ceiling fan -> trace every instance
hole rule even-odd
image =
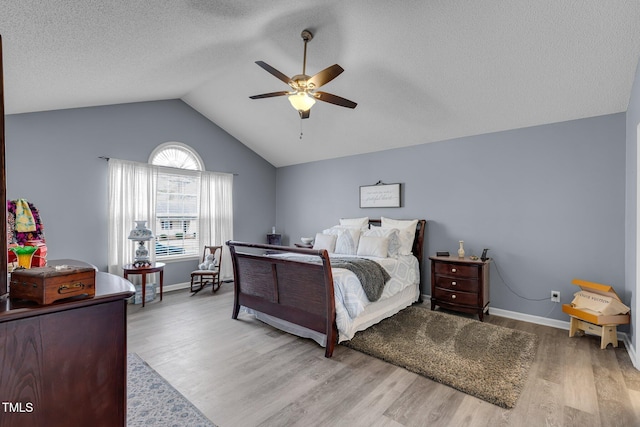
[[[319,100],[347,108],[355,108],[357,103],[336,95],[316,90],[320,87],[331,81],[345,70],[337,64],[330,66],[311,77],[306,74],[306,61],[307,43],[313,38],[313,34],[308,30],[302,30],[301,36],[304,42],[304,53],[302,74],[296,75],[290,78],[266,63],[262,61],[256,61],[256,64],[291,87],[292,91],[282,91],[250,96],[251,99],[257,99],[281,96],[287,96],[293,107],[299,112],[301,119],[309,118],[310,112],[310,108]]]

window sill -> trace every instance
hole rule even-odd
[[[186,256],[166,257],[156,257],[156,261],[158,262],[162,262],[167,264],[188,261],[192,261],[196,260],[196,261],[200,259],[200,256],[196,255],[184,255]]]

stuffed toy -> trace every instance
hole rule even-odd
[[[213,254],[210,254],[205,257],[204,263],[199,264],[199,269],[202,270],[215,270],[217,262]]]

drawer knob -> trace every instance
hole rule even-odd
[[[452,299],[456,299],[456,295],[455,294],[451,296]]]
[[[457,284],[457,282],[453,281],[451,283],[452,286],[456,286]]]
[[[456,268],[452,268],[451,271],[453,273],[457,272],[457,269]]]

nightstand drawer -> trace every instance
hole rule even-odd
[[[445,263],[439,262],[435,264],[435,273],[441,275],[451,276],[458,277],[465,277],[472,278],[476,279],[480,277],[480,270],[479,266],[475,265],[470,265],[451,263]]]
[[[435,298],[444,303],[458,304],[472,306],[476,306],[478,303],[478,294],[476,293],[460,292],[452,291],[445,289],[439,288],[435,288]]]
[[[436,275],[435,278],[436,281],[435,286],[440,288],[449,289],[453,291],[473,292],[477,293],[479,289],[479,284],[477,279],[454,278]]]
[[[488,313],[489,299],[489,259],[485,260],[444,256],[431,256],[431,309],[434,310],[436,306],[440,305],[448,309],[468,313],[477,313],[479,320],[483,321],[484,312]]]

